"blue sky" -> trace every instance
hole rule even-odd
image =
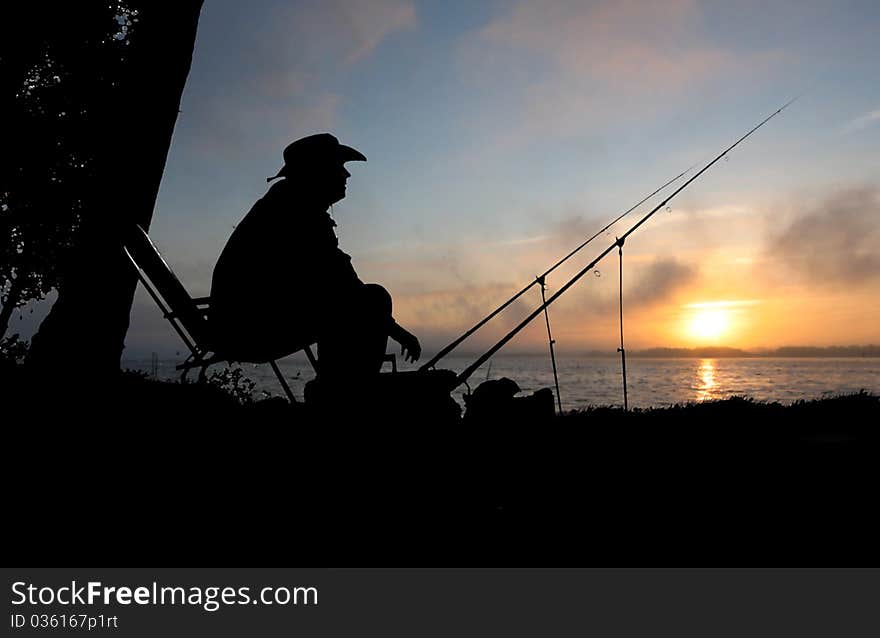
[[[197,295],[208,294],[212,268],[233,226],[266,190],[265,178],[277,172],[286,143],[314,132],[330,131],[368,156],[368,163],[352,165],[347,198],[334,207],[340,241],[364,280],[382,282],[394,294],[397,318],[421,337],[428,352],[454,336],[608,220],[683,169],[715,154],[795,94],[804,96],[674,201],[673,210],[640,230],[627,245],[628,329],[632,346],[699,345],[699,336],[687,331],[694,303],[729,302],[728,328],[715,338],[741,347],[880,342],[880,233],[880,153],[880,5],[875,2],[674,1],[526,2],[412,2],[407,0],[207,2],[151,233],[185,284]],[[562,348],[615,348],[616,261],[607,263],[602,277],[586,282],[553,309]],[[147,298],[139,293],[127,343],[130,356],[180,349]],[[544,348],[540,333],[532,329],[512,349]],[[514,320],[505,318],[470,346],[478,350]],[[291,295],[298,274],[292,254]]]

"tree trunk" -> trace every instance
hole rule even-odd
[[[136,275],[122,250],[122,238],[134,223],[149,228],[186,80],[190,69],[202,0],[189,0],[170,3],[145,1],[127,3],[138,10],[138,21],[132,29],[125,76],[118,79],[118,103],[104,105],[107,126],[99,157],[100,191],[83,222],[82,240],[58,294],[57,301],[33,338],[27,364],[33,371],[51,374],[61,366],[75,360],[80,378],[99,378],[118,371],[137,281]]]

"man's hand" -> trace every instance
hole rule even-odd
[[[421,347],[417,338],[412,334],[405,330],[401,329],[401,333],[394,338],[401,344],[401,355],[405,361],[414,362],[420,358],[421,352]]]

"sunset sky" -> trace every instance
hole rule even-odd
[[[287,142],[326,130],[366,154],[369,162],[349,164],[348,197],[334,207],[338,235],[363,280],[383,283],[394,296],[396,319],[419,336],[430,355],[612,218],[691,164],[704,163],[791,97],[804,96],[687,189],[629,240],[624,255],[624,303],[628,347],[726,345],[743,348],[880,343],[880,3],[784,1],[411,2],[407,0],[206,1],[190,74],[152,228],[153,238],[193,295],[208,295],[212,268],[233,227],[264,192]],[[617,348],[617,258],[615,253],[550,309],[559,351]],[[181,346],[150,300],[139,292],[127,345],[130,356],[157,351],[171,354]],[[489,344],[539,303],[537,291],[462,348],[473,353]],[[581,259],[550,277],[550,293],[615,239],[613,233],[588,246]],[[507,347],[518,352],[547,348],[543,324],[538,322]],[[296,295],[296,277],[308,277],[292,251],[289,294]],[[620,225],[621,233],[638,219],[634,214]]]

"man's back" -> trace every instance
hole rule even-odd
[[[306,188],[299,188],[290,180],[283,180],[270,188],[235,229],[224,249],[214,270],[212,285],[212,319],[220,346],[230,343],[236,352],[244,350],[252,352],[245,360],[268,358],[267,351],[295,350],[315,340],[324,315],[336,300],[362,285],[350,263],[350,257],[338,249],[338,242],[333,230],[335,223]],[[270,337],[280,345],[262,344]]]
[[[361,283],[350,263],[350,257],[338,248],[334,222],[326,210],[345,197],[347,180],[351,175],[343,164],[353,161],[367,161],[365,156],[326,132],[295,140],[283,150],[284,165],[270,181],[283,178],[261,198],[234,231],[220,257],[213,274],[211,321],[215,338],[214,351],[230,360],[260,362],[281,358],[317,341],[322,376],[335,377],[378,373],[389,337],[401,344],[401,352],[414,362],[422,350],[417,338],[394,321],[391,296],[381,285]]]

